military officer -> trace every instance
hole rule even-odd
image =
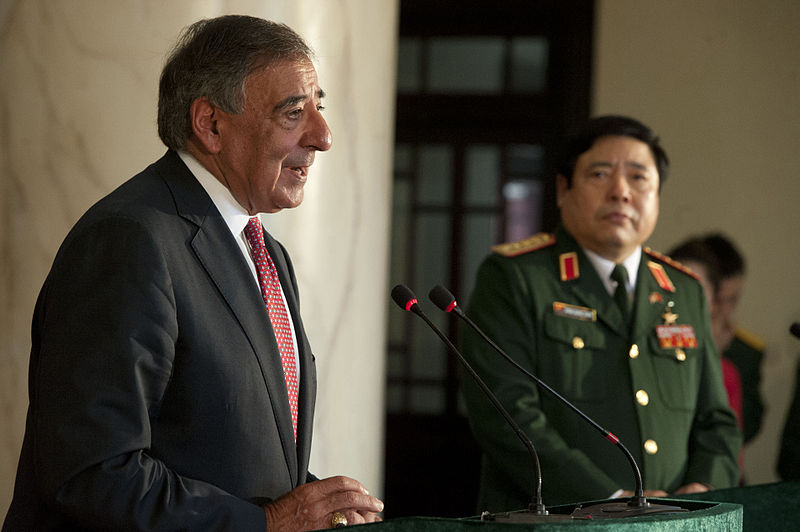
[[[642,245],[652,233],[658,217],[660,187],[666,177],[668,160],[650,128],[628,117],[608,116],[590,120],[584,132],[568,144],[557,180],[557,199],[563,224],[552,234],[538,234],[524,241],[497,246],[481,266],[467,312],[507,353],[619,438],[632,453],[642,471],[646,496],[699,492],[733,486],[739,477],[737,458],[741,437],[735,416],[728,406],[702,288],[689,270]],[[544,502],[548,505],[593,500],[632,494],[635,477],[623,454],[578,416],[502,360],[476,334],[466,332],[463,345],[466,355],[535,445],[542,465]],[[483,450],[479,510],[498,511],[520,509],[531,501],[532,470],[526,450],[474,384],[464,378],[463,387],[471,426]]]

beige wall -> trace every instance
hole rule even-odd
[[[800,352],[800,342],[788,334],[789,324],[800,319],[800,281],[796,273],[800,260],[800,181],[795,174],[800,166],[800,2],[794,0],[746,1],[742,0],[598,0],[593,114],[622,113],[640,118],[659,132],[671,158],[671,176],[663,191],[660,220],[650,246],[664,251],[691,234],[719,228],[736,240],[748,260],[749,277],[738,313],[740,324],[762,336],[768,343],[761,390],[767,405],[763,431],[746,450],[745,467],[748,480],[753,484],[777,480],[774,468],[779,437],[792,384],[793,369]]]
[[[285,22],[301,33],[318,53],[320,82],[328,94],[326,115],[334,138],[332,151],[318,156],[302,208],[274,216],[273,231],[291,250],[300,286],[304,320],[317,357],[319,385],[312,469],[318,475],[346,474],[358,478],[376,494],[382,491],[383,408],[385,304],[375,304],[375,294],[383,294],[386,286],[393,127],[396,0],[268,0],[146,0],[119,2],[7,0],[0,2],[0,173],[0,451],[0,519],[4,517],[11,497],[27,405],[27,372],[30,320],[35,299],[56,250],[69,228],[89,205],[165,152],[154,130],[157,81],[163,59],[181,28],[200,18],[229,13],[246,13]]]

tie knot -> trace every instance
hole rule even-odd
[[[244,229],[245,235],[252,249],[260,249],[265,247],[262,227],[259,217],[251,217]]]
[[[612,271],[610,278],[614,281],[619,285],[623,287],[627,290],[628,279],[628,275],[627,270],[623,264],[617,264]]]

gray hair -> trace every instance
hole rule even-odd
[[[207,97],[213,105],[230,114],[241,114],[245,99],[245,83],[248,75],[277,61],[313,59],[313,52],[300,36],[286,25],[248,16],[229,15],[196,22],[185,29],[168,58],[160,78],[157,122],[159,136],[166,146],[175,150],[183,149],[192,133],[190,107],[197,98]]]

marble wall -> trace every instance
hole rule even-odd
[[[19,0],[0,2],[0,188],[0,449],[0,516],[4,516],[11,498],[27,403],[27,372],[30,320],[35,299],[56,250],[69,228],[89,205],[164,153],[155,129],[157,81],[164,58],[181,28],[198,19],[230,13],[251,14],[287,23],[303,35],[317,52],[320,83],[328,94],[326,116],[334,138],[332,150],[318,157],[301,208],[274,216],[273,231],[291,251],[300,283],[304,320],[317,356],[319,387],[312,469],[318,475],[346,474],[358,478],[376,494],[382,491],[383,408],[385,303],[393,128],[395,44],[397,0],[216,0],[130,0],[122,2]]]

